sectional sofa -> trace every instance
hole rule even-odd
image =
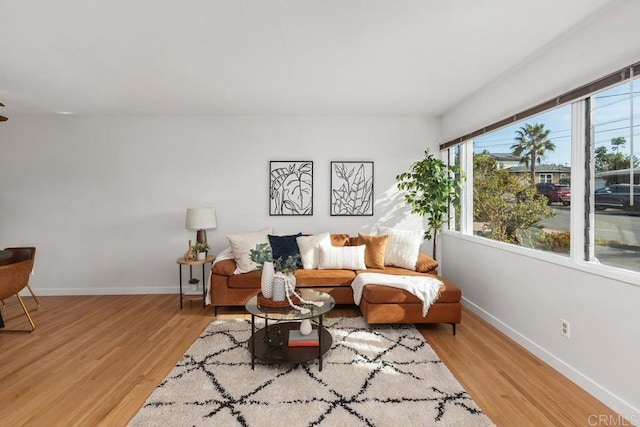
[[[359,273],[377,273],[397,275],[436,277],[442,281],[439,298],[430,307],[426,316],[422,315],[423,304],[417,297],[404,290],[372,283],[364,287],[359,307],[367,323],[450,323],[455,334],[456,326],[461,320],[461,291],[454,283],[436,275],[437,263],[425,254],[419,253],[414,269],[385,265],[376,265],[377,268],[366,267],[361,269],[338,268],[298,269],[295,273],[298,288],[308,287],[326,292],[333,296],[337,304],[355,304],[351,283]],[[260,291],[261,275],[259,271],[241,272],[238,268],[237,260],[230,256],[218,256],[211,270],[209,291],[207,299],[217,314],[217,308],[223,306],[243,306],[248,299]],[[364,244],[362,235],[354,237],[344,234],[331,234],[331,247],[357,246]],[[227,255],[233,251],[226,251]]]

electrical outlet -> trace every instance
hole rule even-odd
[[[570,336],[570,326],[569,322],[563,319],[561,319],[561,335],[562,335],[567,338],[571,337]]]

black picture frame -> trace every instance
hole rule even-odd
[[[330,184],[330,216],[373,216],[374,212],[374,161],[331,161],[330,168],[331,183]]]
[[[269,216],[309,216],[313,215],[313,161],[270,161],[269,172]]]

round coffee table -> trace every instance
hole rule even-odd
[[[323,315],[334,309],[335,301],[331,295],[316,289],[295,289],[305,300],[324,303],[320,308],[310,304],[302,306],[309,309],[309,313],[304,314],[292,307],[274,308],[259,306],[257,295],[250,298],[245,305],[246,310],[251,314],[252,332],[248,343],[248,347],[252,357],[252,369],[255,369],[255,357],[269,363],[299,363],[315,359],[319,359],[319,370],[322,371],[322,356],[331,348],[332,342],[331,334],[323,326]],[[289,330],[299,330],[301,320],[317,318],[319,323],[312,328],[318,330],[318,346],[304,347],[290,347],[288,344]],[[256,316],[265,320],[265,327],[256,331],[255,320]]]

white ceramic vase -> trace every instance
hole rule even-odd
[[[283,274],[279,272],[274,274],[272,284],[273,289],[272,292],[272,301],[284,301],[286,297],[285,288],[286,284],[285,282],[285,278]]]
[[[300,331],[301,335],[306,336],[311,334],[313,328],[310,319],[305,319],[301,321],[300,326]]]
[[[266,298],[271,299],[273,295],[273,285],[274,271],[274,267],[272,262],[264,262],[262,269],[261,282],[261,289],[262,295]]]
[[[199,260],[205,260],[206,256],[206,252],[198,252],[196,256],[196,259]]]

